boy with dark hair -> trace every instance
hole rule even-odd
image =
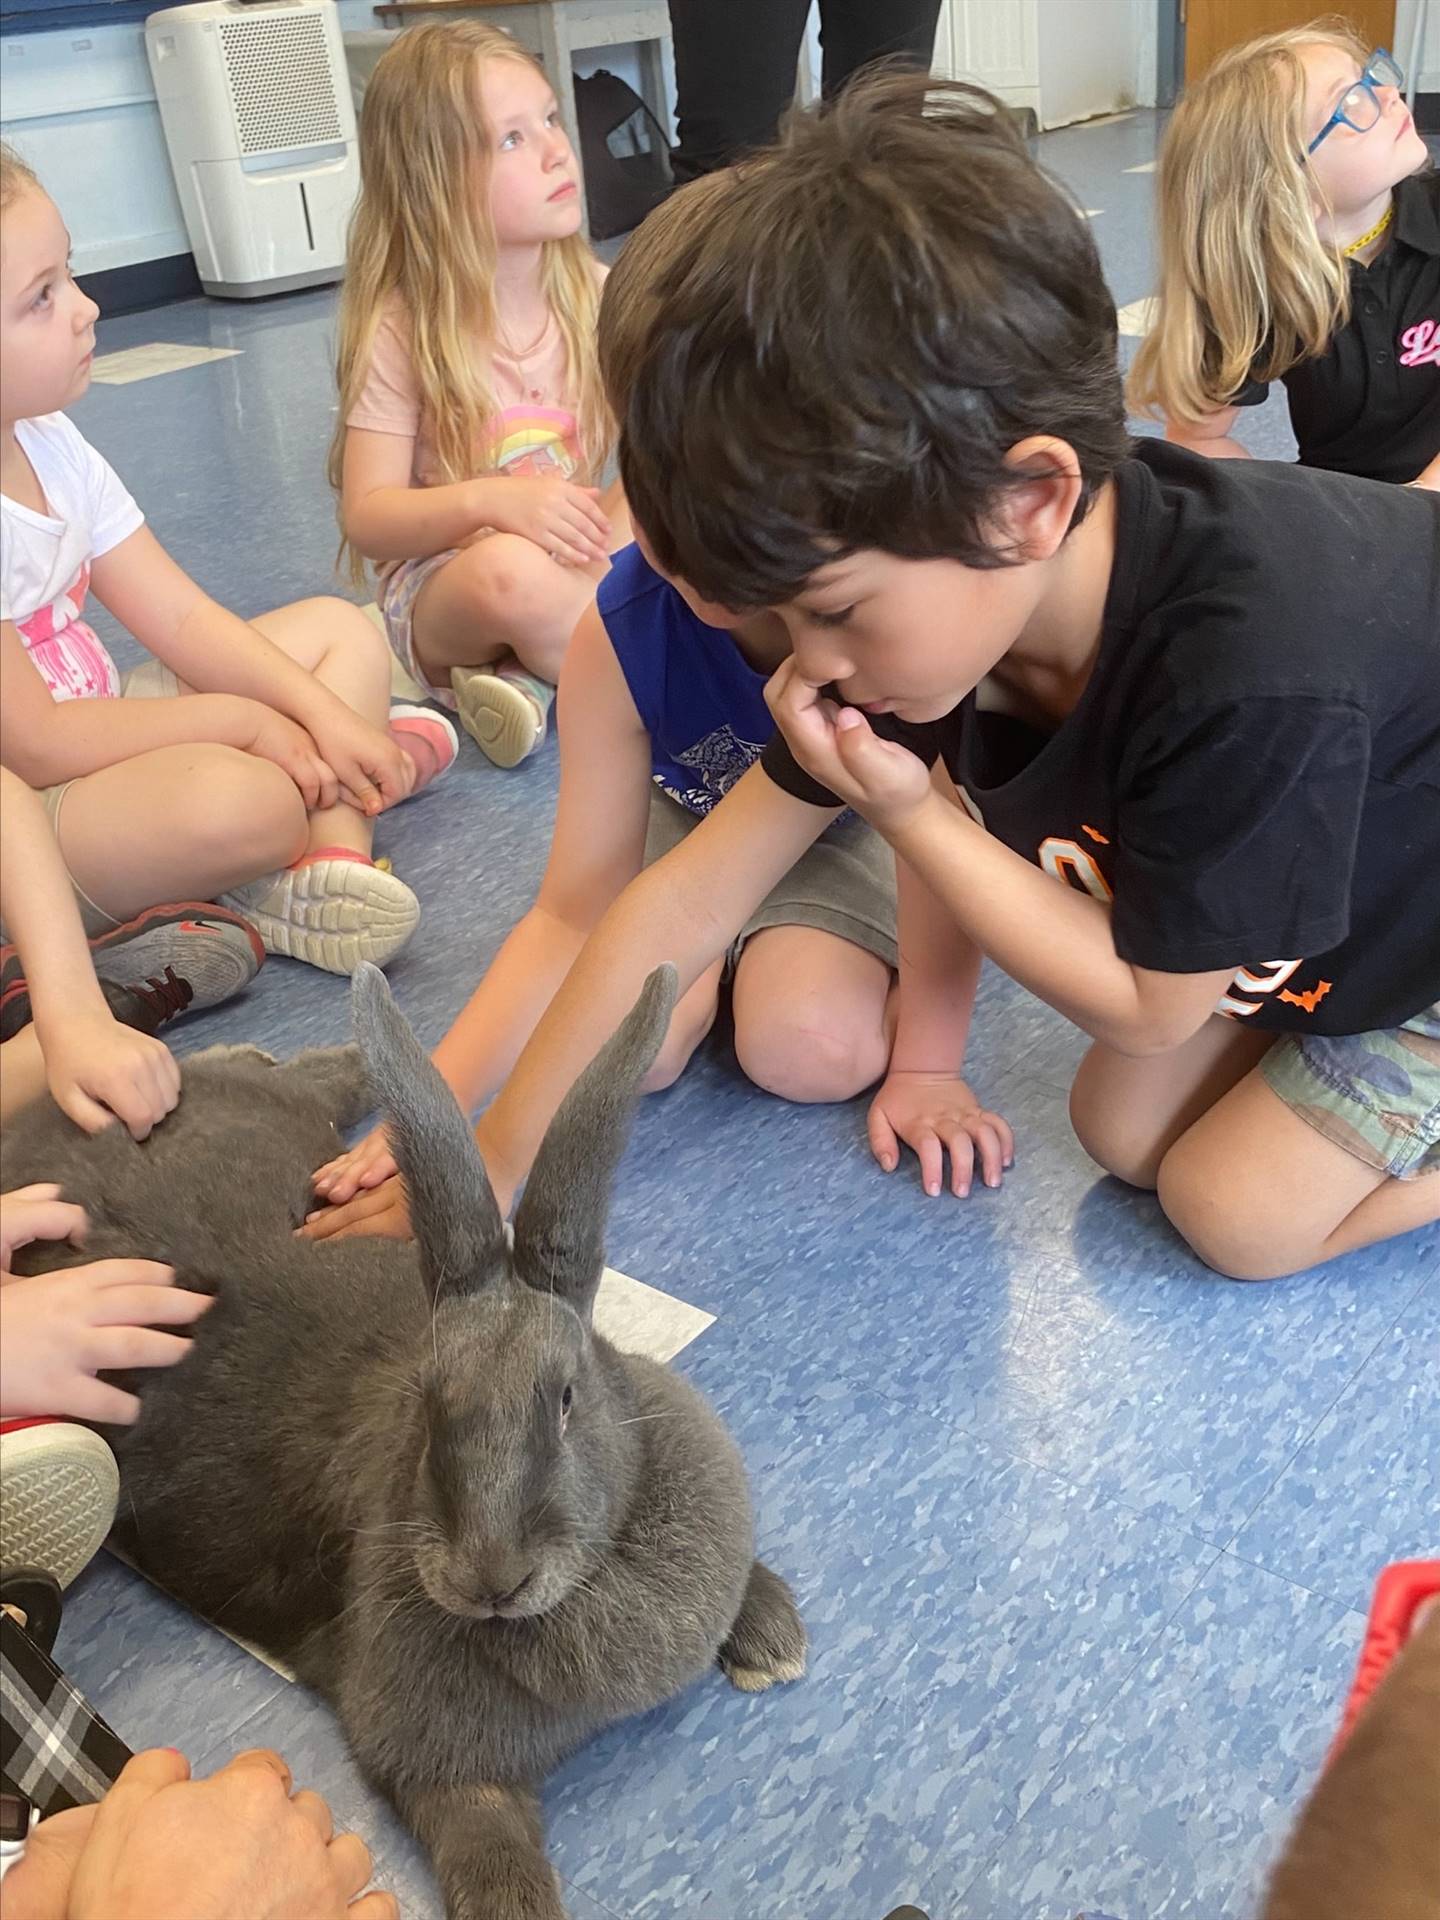
[[[893,1165],[898,1116],[933,1144],[969,1096],[955,1079],[980,951],[1092,1035],[1070,1104],[1081,1142],[1112,1173],[1157,1190],[1170,1218],[1205,1262],[1237,1278],[1281,1275],[1440,1218],[1440,497],[1321,472],[1204,459],[1125,435],[1111,302],[1088,231],[989,95],[898,78],[856,87],[831,109],[795,120],[784,148],[744,170],[657,277],[649,335],[631,360],[620,456],[628,500],[656,564],[686,592],[779,617],[793,648],[768,695],[784,735],[683,847],[636,880],[603,920],[477,1135],[502,1194],[513,1190],[558,1099],[660,958],[692,979],[754,896],[845,803],[878,826],[900,857],[902,989],[895,1062],[872,1113],[872,1146]]]

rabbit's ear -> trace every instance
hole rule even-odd
[[[366,962],[352,976],[352,1014],[370,1076],[408,1194],[411,1219],[427,1287],[435,1298],[442,1286],[457,1291],[473,1291],[495,1276],[504,1260],[504,1228],[491,1185],[465,1116],[395,1005],[383,974]]]
[[[639,1084],[660,1050],[676,1000],[677,976],[672,965],[653,970],[627,1018],[572,1089],[548,1129],[527,1182],[515,1222],[515,1265],[520,1275],[532,1288],[561,1295],[588,1321],[603,1263],[603,1240],[612,1179],[627,1142]]]

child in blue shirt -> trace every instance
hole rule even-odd
[[[656,569],[642,543],[621,551],[569,644],[559,683],[560,792],[550,854],[540,892],[433,1056],[464,1110],[474,1113],[500,1087],[601,918],[641,871],[688,840],[721,891],[742,871],[753,878],[744,910],[707,929],[715,955],[681,999],[648,1087],[671,1085],[714,1022],[722,977],[731,968],[736,1055],[748,1077],[780,1098],[805,1102],[843,1101],[885,1078],[871,1113],[871,1139],[882,1165],[898,1165],[900,1138],[917,1147],[928,1190],[939,1193],[944,1153],[950,1158],[954,1191],[967,1192],[974,1162],[994,1186],[1013,1149],[1006,1123],[947,1079],[944,1118],[929,1127],[926,1090],[908,1087],[903,1113],[888,1090],[897,1019],[896,867],[885,841],[853,813],[825,817],[763,780],[761,807],[721,803],[756,764],[775,731],[763,688],[791,651],[784,625],[768,612],[738,616]],[[724,186],[720,175],[662,207],[628,246],[607,287],[600,345],[603,377],[624,391],[631,343],[648,322],[653,267]],[[304,1230],[314,1238],[354,1232],[407,1234],[409,1215],[382,1128],[316,1174],[320,1205]]]

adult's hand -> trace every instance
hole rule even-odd
[[[206,1780],[192,1781],[183,1755],[161,1748],[134,1757],[100,1804],[74,1870],[64,1920],[398,1920],[398,1906],[389,1893],[365,1890],[371,1874],[370,1852],[356,1834],[335,1834],[328,1806],[315,1792],[295,1791],[290,1771],[279,1755],[266,1749],[243,1753]]]

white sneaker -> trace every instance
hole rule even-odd
[[[516,666],[451,669],[451,682],[461,723],[492,763],[501,768],[513,768],[534,753],[545,739],[549,709],[555,689]]]
[[[88,1428],[60,1420],[49,1420],[0,1434],[0,1558],[7,1569],[27,1567],[50,1573],[63,1589],[71,1583],[100,1549],[114,1520],[119,1492],[119,1468],[105,1440]]]
[[[327,848],[307,857],[302,864],[261,877],[225,895],[222,903],[243,914],[255,925],[266,951],[287,956],[334,973],[350,975],[363,960],[383,967],[404,948],[419,924],[422,909],[413,891],[387,869],[343,848]]]

